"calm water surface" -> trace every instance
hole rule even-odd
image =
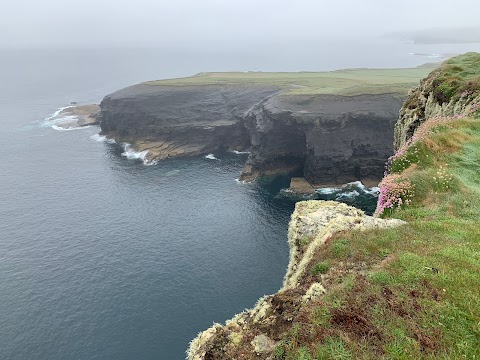
[[[293,202],[275,195],[281,186],[244,185],[235,182],[246,156],[216,154],[219,160],[198,159],[164,161],[153,167],[121,157],[120,147],[91,140],[98,128],[59,132],[42,125],[44,117],[73,100],[81,103],[98,102],[106,94],[124,86],[144,80],[187,75],[210,70],[321,70],[346,67],[377,66],[414,66],[429,60],[408,53],[465,51],[448,48],[411,49],[412,45],[396,45],[390,52],[356,44],[340,50],[331,43],[327,49],[298,59],[288,55],[281,58],[274,52],[239,54],[172,53],[160,50],[30,51],[0,51],[0,142],[3,152],[0,161],[0,359],[38,359],[182,359],[189,340],[214,322],[221,322],[254,303],[261,295],[275,292],[281,285],[288,258],[286,233]]]

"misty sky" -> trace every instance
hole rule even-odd
[[[288,43],[292,41],[313,41],[327,38],[353,36],[376,36],[399,30],[412,30],[441,27],[466,27],[479,25],[480,1],[476,0],[404,0],[396,1],[374,0],[338,0],[332,1],[306,0],[112,0],[18,0],[2,2],[0,13],[0,47],[51,47],[144,46],[212,46],[216,44],[275,43]]]

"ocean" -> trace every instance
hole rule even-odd
[[[119,144],[107,143],[97,136],[99,130],[96,126],[68,131],[56,131],[46,119],[58,110],[73,101],[83,104],[100,101],[104,95],[140,81],[191,75],[202,71],[255,70],[287,71],[304,70],[327,70],[350,67],[408,67],[438,59],[438,54],[480,49],[480,45],[418,46],[411,44],[354,44],[342,46],[332,42],[304,52],[300,59],[292,54],[281,57],[280,50],[222,52],[188,51],[174,49],[0,50],[0,140],[3,155],[0,159],[0,352],[0,359],[72,359],[184,359],[188,341],[215,322],[222,322],[255,303],[260,296],[277,291],[281,286],[288,260],[287,227],[296,200],[281,190],[288,185],[288,179],[246,184],[236,182],[247,154],[220,153],[208,158],[203,157],[162,161],[152,166],[145,166],[139,156],[121,156],[126,150]]]

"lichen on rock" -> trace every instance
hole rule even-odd
[[[395,219],[382,219],[365,215],[363,211],[345,204],[333,201],[303,201],[296,204],[295,210],[292,216],[289,228],[288,239],[290,247],[290,259],[287,272],[284,283],[284,289],[296,287],[305,270],[312,259],[317,248],[322,245],[334,234],[340,231],[349,230],[366,230],[376,228],[385,228],[399,226],[405,223],[403,221]],[[299,240],[305,237],[313,237],[313,240],[305,246]]]

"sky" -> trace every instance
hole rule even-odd
[[[3,2],[0,13],[0,48],[60,47],[151,46],[199,47],[204,46],[241,46],[245,44],[280,43],[319,41],[326,38],[373,37],[396,31],[479,26],[480,0],[435,1],[431,0],[327,0],[138,0],[17,0]]]

